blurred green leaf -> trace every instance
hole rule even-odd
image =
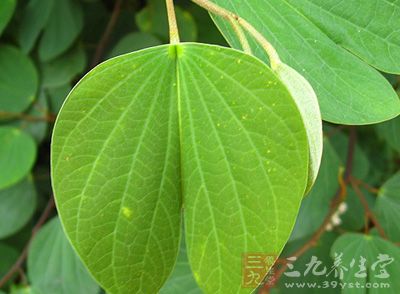
[[[11,288],[10,294],[44,294],[46,293],[41,293],[35,289],[29,286],[13,285]]]
[[[342,164],[335,150],[328,139],[324,138],[324,149],[319,173],[315,183],[309,194],[303,199],[299,213],[297,217],[296,223],[290,238],[291,241],[308,236],[314,233],[322,223],[328,212],[329,208],[329,204],[339,185],[338,182],[339,169]]]
[[[47,133],[48,125],[47,117],[48,113],[48,104],[46,95],[44,90],[41,90],[38,96],[26,112],[26,115],[30,118],[20,119],[17,118],[6,124],[8,125],[17,127],[23,130],[31,135],[35,139],[38,144],[42,142],[45,137]]]
[[[221,45],[228,46],[224,38],[219,30],[215,25],[211,18],[209,13],[204,9],[193,3],[190,3],[190,6],[186,8],[192,15],[196,23],[198,39],[197,41],[204,43]]]
[[[390,46],[390,52],[400,53],[400,40],[393,31],[393,24],[400,24],[400,10],[397,4],[392,4],[384,0],[375,0],[363,5],[359,0],[349,0],[338,3],[334,0],[322,1],[290,0],[286,1],[276,0],[248,0],[244,1],[214,0],[214,2],[239,15],[248,21],[269,40],[277,50],[282,60],[303,75],[310,83],[316,92],[320,105],[323,119],[330,122],[355,125],[376,123],[391,119],[400,114],[400,101],[390,84],[378,71],[359,59],[358,55],[364,55],[369,62],[379,58],[391,63],[394,67],[399,68],[398,58],[392,58],[396,55],[389,55],[387,47]],[[216,22],[231,45],[235,48],[241,48],[240,42],[228,22],[220,18],[215,18]],[[267,55],[260,45],[251,40],[251,46],[255,55],[266,62],[268,61]],[[354,49],[353,44],[364,44],[357,48],[356,55],[351,54],[346,48]],[[316,22],[316,18],[326,21],[323,26]],[[326,31],[327,26],[335,30],[335,34]],[[310,5],[313,9],[300,10],[306,5]],[[332,13],[329,18],[325,16],[331,7]],[[379,5],[379,13],[375,10],[375,5]],[[347,19],[338,21],[340,15]],[[345,48],[341,46],[346,39]]]
[[[136,33],[131,33],[126,35],[116,43],[116,44],[109,55],[109,58],[128,53],[149,47],[160,45],[161,41],[151,34],[139,32],[134,32]]]
[[[13,15],[16,4],[16,0],[3,0],[1,1],[0,10],[0,36]]]
[[[39,46],[39,57],[43,62],[47,62],[55,58],[68,50],[73,44],[83,28],[83,12],[80,1],[75,0],[56,0],[52,8],[49,18],[42,35]]]
[[[358,142],[355,147],[352,164],[352,175],[358,179],[364,179],[368,176],[369,172],[370,166],[368,158]],[[337,131],[338,132],[332,131],[335,133],[331,136],[330,141],[335,149],[344,166],[347,160],[348,152],[349,136],[343,132]]]
[[[17,128],[2,126],[4,127],[0,127],[0,167],[1,165],[0,174],[0,189],[3,189],[12,185],[18,182],[28,174],[32,167],[36,157],[36,145],[32,137]]]
[[[267,252],[279,254],[288,238],[307,184],[308,148],[306,133],[300,113],[288,90],[267,66],[252,56],[227,48],[202,44],[184,43],[155,47],[114,58],[98,66],[82,79],[70,94],[57,119],[52,142],[52,179],[59,212],[69,238],[92,273],[108,292],[158,292],[173,268],[179,246],[181,210],[181,184],[185,187],[183,193],[185,226],[189,257],[196,281],[207,292],[214,293],[223,285],[227,292],[235,292],[242,287],[242,252]]]
[[[356,193],[352,187],[347,187],[347,193],[346,197],[345,202],[347,206],[347,210],[340,216],[341,220],[341,228],[345,230],[360,231],[365,225],[365,212],[359,198]],[[374,196],[364,189],[360,188],[361,191],[365,197],[371,209],[374,205],[375,201]]]
[[[331,253],[331,257],[341,261],[341,263],[338,262],[338,270],[343,272],[343,277],[342,282],[346,282],[348,287],[345,287],[342,291],[343,294],[354,293],[360,294],[364,293],[377,294],[391,293],[396,294],[400,288],[400,269],[399,265],[400,255],[400,249],[395,245],[376,236],[351,233],[347,233],[339,237],[332,246]],[[360,264],[363,257],[365,260],[365,270],[361,270]],[[381,277],[385,270],[389,276],[385,278]],[[388,283],[389,287],[380,287],[381,283]],[[379,262],[379,260],[385,260],[387,258],[393,262]],[[370,283],[371,287],[367,288],[366,283]],[[358,282],[362,287],[355,287]],[[353,287],[349,287],[349,283],[352,283]]]
[[[50,110],[55,113],[58,113],[61,108],[62,105],[68,94],[71,90],[72,88],[70,84],[68,83],[69,84],[62,85],[58,87],[46,89],[46,91],[48,94],[50,102]]]
[[[19,27],[18,36],[18,41],[22,49],[25,53],[29,53],[32,49],[34,47],[35,43],[41,32],[45,27],[47,23],[52,12],[53,7],[56,0],[30,0],[23,11],[22,20]]]
[[[303,294],[332,294],[341,293],[339,286],[335,288],[331,287],[322,289],[317,287],[288,287],[287,284],[296,283],[302,284],[303,283],[312,285],[314,282],[317,285],[321,285],[326,284],[326,282],[338,281],[339,279],[332,276],[326,278],[326,274],[315,274],[324,271],[328,272],[333,265],[333,261],[330,255],[331,246],[338,236],[336,233],[330,232],[325,232],[317,242],[317,244],[298,258],[294,260],[290,259],[284,259],[294,267],[292,269],[288,268],[282,276],[279,282],[280,293],[285,294],[290,293]],[[309,238],[303,238],[287,244],[282,255],[291,259],[291,254],[297,250],[309,241]],[[284,275],[294,271],[299,272],[301,276],[297,277],[293,277]]]
[[[96,294],[99,290],[98,286],[91,277],[81,262],[65,236],[58,218],[54,218],[43,227],[36,235],[30,247],[28,258],[27,274],[32,286],[42,294]]]
[[[164,285],[160,290],[159,294],[199,294],[203,293],[198,286],[195,280],[188,260],[186,246],[184,239],[182,237],[181,244],[179,254],[176,262],[175,267],[172,273]]]
[[[67,52],[63,55],[47,63],[42,64],[41,68],[42,74],[42,86],[46,88],[53,88],[61,86],[71,82],[78,75],[82,73],[86,67],[87,63],[87,58],[84,50],[82,46],[79,45],[74,47]]]
[[[387,142],[389,146],[398,152],[400,152],[400,117],[396,118],[380,124],[376,124],[376,128],[379,136],[385,140],[385,142]]]
[[[377,218],[384,230],[388,237],[394,242],[400,242],[400,227],[398,223],[399,218],[400,206],[400,171],[394,175],[387,181],[384,184],[379,190],[379,192],[374,210]]]
[[[3,117],[9,112],[16,113],[24,111],[35,99],[38,86],[38,79],[36,70],[31,60],[18,49],[8,45],[0,45],[0,112],[6,112],[6,113],[0,113]]]
[[[150,33],[158,36],[161,40],[165,41],[169,40],[169,35],[167,15],[166,8],[164,0],[149,0],[148,5],[139,12],[136,16],[136,22],[139,28],[143,32]],[[183,41],[196,41],[197,37],[197,28],[196,23],[193,18],[191,14],[187,11],[182,9],[178,6],[175,6],[176,17],[179,29],[180,37]]]
[[[6,189],[0,190],[0,240],[13,234],[21,229],[31,218],[36,208],[36,193],[32,178],[29,176],[28,178]]]
[[[18,259],[19,255],[18,251],[6,244],[0,242],[0,277],[2,277],[8,272],[10,268],[15,262]]]

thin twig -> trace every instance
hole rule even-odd
[[[387,239],[387,235],[385,234],[384,230],[379,222],[370,208],[365,196],[362,192],[357,183],[354,179],[351,179],[351,184],[363,207],[365,212],[365,215],[369,218],[376,228],[379,234],[382,238]]]
[[[101,60],[105,49],[108,43],[110,36],[113,31],[118,19],[121,12],[121,8],[123,0],[116,0],[113,10],[112,14],[104,32],[97,46],[93,59],[92,58],[91,68],[95,67]]]
[[[241,45],[244,52],[250,55],[252,55],[252,51],[248,41],[242,29],[235,19],[232,18],[229,20],[232,27],[238,37],[239,40]]]
[[[30,244],[38,231],[44,224],[49,217],[51,213],[55,206],[54,199],[52,195],[48,202],[46,207],[39,219],[33,228],[31,232],[31,236],[21,253],[17,260],[16,261],[10,269],[3,277],[0,281],[0,288],[2,288],[6,283],[9,280],[19,271],[26,259],[28,254]]]
[[[359,179],[352,176],[351,179],[353,181],[358,185],[363,187],[368,191],[371,193],[376,194],[380,193],[379,192],[379,189],[378,189]]]
[[[176,17],[173,0],[166,0],[167,13],[168,17],[169,30],[170,38],[170,43],[173,44],[179,44],[180,41],[179,34]]]
[[[193,2],[202,7],[210,12],[222,17],[228,21],[232,19],[236,20],[240,26],[248,32],[263,48],[266,52],[270,60],[271,68],[275,69],[282,63],[277,52],[270,42],[252,25],[247,21],[234,13],[208,0],[192,0]]]
[[[350,134],[348,146],[347,156],[345,169],[339,177],[339,186],[330,204],[330,208],[324,220],[320,226],[317,230],[305,244],[292,254],[289,256],[298,258],[308,251],[310,249],[317,245],[319,240],[325,232],[327,226],[331,221],[332,217],[336,212],[340,204],[344,199],[346,195],[346,187],[350,182],[353,165],[354,154],[356,142],[356,132],[354,127],[350,127]],[[288,266],[288,263],[283,263],[281,267],[275,272],[273,280],[275,284],[273,285],[266,283],[260,293],[268,293],[270,288],[275,285],[286,270]]]
[[[18,113],[10,112],[0,111],[0,120],[3,119],[8,119],[6,120],[14,119],[18,119],[33,122],[42,122],[40,121],[47,122],[54,122],[56,118],[56,115],[49,113],[48,113],[44,116],[33,116],[28,114],[22,113]]]

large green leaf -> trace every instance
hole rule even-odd
[[[346,49],[381,71],[400,74],[400,44],[399,33],[395,29],[400,27],[400,3],[396,0],[372,0],[368,1],[352,0],[348,0],[339,2],[335,0],[286,0],[292,5],[301,13],[319,28],[337,44]]]
[[[31,60],[18,49],[14,47],[6,45],[0,45],[0,52],[0,112],[21,112],[24,110],[34,101],[38,85],[38,79],[36,70]]]
[[[19,129],[11,127],[0,127],[0,167],[1,165],[0,174],[0,190],[18,182],[28,174],[34,163],[36,155],[36,146],[34,140],[28,135]]]
[[[38,232],[30,246],[28,257],[27,273],[31,284],[38,293],[47,294],[95,294],[99,292],[99,288],[87,271],[81,262],[65,236],[59,221],[56,217],[48,223]]]
[[[342,288],[342,293],[355,293],[359,294],[366,293],[374,294],[397,293],[400,286],[400,269],[399,265],[400,253],[400,249],[395,245],[379,237],[352,233],[347,233],[338,238],[333,245],[331,251],[331,256],[336,259],[338,273],[343,270],[342,282],[346,283],[346,287]],[[360,266],[362,258],[364,261],[364,267]],[[389,275],[385,277],[385,272]],[[359,286],[356,286],[357,282]]]
[[[399,18],[394,16],[399,14],[398,5],[385,4],[385,0],[370,1],[368,5],[360,4],[360,1],[346,1],[337,6],[335,1],[289,0],[251,0],[243,1],[221,0],[212,1],[238,14],[248,21],[268,39],[277,50],[283,61],[298,71],[309,81],[316,92],[319,100],[323,119],[331,122],[347,124],[364,124],[380,122],[397,116],[400,112],[400,103],[398,98],[388,81],[374,69],[341,46],[341,39],[346,39],[345,47],[353,49],[359,55],[365,55],[367,61],[378,58],[390,63],[392,69],[399,67],[398,58],[393,60],[394,53],[390,57],[388,51],[383,48],[393,42],[392,51],[399,53],[399,39],[395,33],[391,34],[393,27],[386,21],[382,21],[386,16],[393,15],[390,22],[399,23]],[[217,23],[231,45],[236,48],[241,48],[240,44],[229,23],[224,20],[216,18]],[[325,9],[334,5],[336,16],[331,19],[317,14],[323,14],[323,9],[312,10],[305,9],[306,13],[302,13],[300,9],[306,5],[307,1],[314,2]],[[255,41],[251,40],[251,44],[254,54],[265,61],[269,60],[264,51]],[[354,29],[363,31],[359,39],[353,38],[353,28],[351,21],[358,22],[359,27]],[[338,16],[348,15],[352,15],[350,21],[342,26],[344,20],[338,21]],[[379,14],[374,10],[375,5],[379,5],[379,10],[384,10],[384,15]],[[326,27],[320,27],[315,18],[320,18]],[[334,38],[331,31],[324,31],[328,25],[330,29],[335,29]],[[354,45],[365,42],[369,45],[361,46]],[[372,38],[367,38],[375,33],[379,34]]]
[[[169,275],[175,263],[179,245],[182,195],[184,206],[186,236],[189,260],[198,284],[207,293],[229,292],[234,293],[241,291],[242,254],[248,252],[265,252],[278,255],[289,237],[307,183],[308,149],[306,132],[298,109],[287,89],[273,73],[258,59],[228,48],[198,44],[185,43],[178,45],[160,46],[111,59],[90,72],[71,92],[58,117],[53,135],[52,148],[52,179],[58,210],[70,240],[91,272],[109,293],[153,293],[158,291]]]
[[[19,230],[27,223],[34,213],[36,206],[36,191],[31,177],[28,178],[13,186],[7,189],[0,190],[0,239],[3,239],[8,236],[11,235]]]
[[[397,222],[400,206],[400,172],[399,172],[393,176],[379,189],[379,193],[376,201],[376,205],[374,209],[377,217],[385,232],[392,241],[396,242],[400,242],[400,228]]]
[[[0,35],[1,35],[4,29],[10,20],[13,14],[16,4],[16,0],[2,0],[2,2],[0,8]]]

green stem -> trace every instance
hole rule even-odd
[[[179,33],[177,25],[176,17],[173,0],[166,0],[166,3],[168,18],[169,27],[170,41],[171,44],[176,44],[180,43]]]
[[[281,63],[281,61],[277,52],[270,42],[268,42],[264,36],[259,32],[248,22],[244,19],[237,15],[231,12],[208,0],[192,0],[193,2],[202,7],[210,12],[222,17],[228,21],[234,20],[254,38],[263,48],[266,52],[269,57],[271,66],[272,69],[276,69]]]

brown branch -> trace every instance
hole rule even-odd
[[[109,41],[109,39],[114,29],[118,19],[121,12],[121,8],[123,0],[116,0],[109,22],[108,22],[105,30],[98,44],[93,58],[91,64],[91,68],[95,67],[101,60],[105,49]]]
[[[320,226],[317,230],[305,244],[292,254],[289,256],[298,258],[308,251],[310,249],[317,245],[318,242],[326,230],[327,225],[331,222],[332,217],[336,212],[340,204],[344,199],[346,195],[346,186],[350,183],[353,166],[353,161],[356,142],[357,141],[355,127],[350,127],[350,132],[347,155],[346,164],[345,170],[339,176],[339,186],[330,204],[330,208],[324,220]],[[275,285],[279,280],[282,275],[286,270],[288,266],[287,262],[282,262],[278,259],[281,265],[281,266],[275,273],[273,277],[273,285],[266,283],[263,288],[260,292],[260,294],[264,294],[269,293],[269,289]]]
[[[378,194],[380,190],[374,187],[373,187],[367,183],[353,176],[351,176],[351,181],[355,183],[356,185],[364,187],[366,190],[373,194]]]
[[[44,224],[49,217],[51,213],[55,206],[54,199],[51,195],[51,197],[49,200],[45,209],[41,215],[39,219],[33,228],[31,234],[31,236],[21,253],[17,260],[16,261],[7,273],[1,278],[0,283],[0,288],[2,288],[6,283],[8,281],[13,277],[15,273],[19,272],[28,255],[29,247],[32,241],[36,234],[39,230]]]
[[[22,113],[18,113],[10,112],[0,111],[0,120],[3,119],[9,119],[7,120],[14,119],[18,119],[33,122],[42,122],[40,121],[47,122],[55,122],[56,117],[57,116],[50,113],[46,113],[46,115],[42,117],[40,116],[33,116],[28,114]]]
[[[379,234],[382,238],[387,239],[387,235],[385,234],[384,230],[379,222],[370,208],[365,196],[359,187],[359,186],[356,181],[354,181],[352,177],[351,180],[351,184],[363,207],[365,212],[365,215],[369,218],[376,228]]]

